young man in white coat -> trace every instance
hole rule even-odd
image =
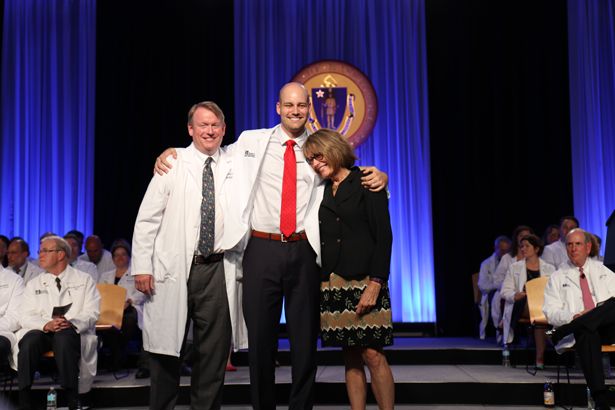
[[[20,327],[19,320],[21,303],[24,290],[24,284],[23,279],[12,271],[3,267],[0,264],[0,364],[4,365],[8,363],[14,368],[16,368],[12,359],[12,353],[17,341],[15,333]]]
[[[95,326],[99,316],[100,297],[95,284],[90,275],[72,268],[68,263],[71,249],[64,239],[56,236],[48,236],[40,242],[39,257],[40,265],[46,272],[27,283],[22,303],[20,321],[21,325],[18,356],[18,376],[20,393],[19,397],[21,409],[34,408],[30,398],[30,391],[34,375],[43,354],[49,350],[53,351],[61,385],[65,390],[69,410],[78,408],[79,378],[88,378],[94,374],[96,369],[96,350],[97,338],[95,332]]]
[[[567,253],[570,263],[552,274],[546,287],[543,311],[549,323],[557,328],[552,333],[551,338],[558,352],[574,345],[579,357],[586,381],[598,410],[610,409],[607,400],[607,390],[605,385],[601,355],[601,345],[615,343],[615,284],[615,274],[600,262],[588,258],[592,246],[590,234],[580,229],[570,230],[566,238]]]
[[[188,131],[192,139],[192,145],[178,151],[178,156],[171,171],[163,176],[154,175],[144,197],[136,220],[133,238],[131,271],[135,278],[135,287],[148,296],[144,304],[144,320],[143,337],[144,349],[150,353],[151,388],[150,393],[150,409],[173,409],[177,398],[180,373],[180,353],[185,336],[187,319],[191,319],[194,325],[193,338],[195,357],[192,370],[191,391],[191,409],[220,409],[226,363],[231,343],[237,348],[245,347],[235,304],[240,288],[237,280],[232,252],[223,253],[222,234],[226,222],[226,190],[231,189],[230,159],[219,148],[225,132],[224,114],[214,102],[202,102],[193,106],[188,113]]]

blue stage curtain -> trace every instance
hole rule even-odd
[[[433,264],[429,138],[424,0],[387,0],[385,5],[381,0],[315,0],[309,1],[235,0],[235,121],[237,130],[271,127],[280,121],[274,110],[279,88],[306,65],[324,59],[342,60],[356,66],[371,79],[378,98],[379,114],[372,136],[356,150],[362,165],[375,165],[389,174],[391,195],[390,206],[394,238],[390,285],[392,294],[394,320],[401,322],[436,322]]]
[[[88,233],[92,233],[93,209],[94,112],[96,29],[96,0],[4,0],[1,93],[1,163],[0,233],[10,236],[23,236],[31,245],[33,250],[38,249],[38,236],[47,231],[52,231],[62,235],[68,230],[76,228]]]
[[[610,214],[615,208],[615,46],[614,5],[613,1],[591,0],[568,0],[569,61],[572,163],[572,173],[575,215],[580,219],[581,226],[605,239],[606,231],[605,223]]]

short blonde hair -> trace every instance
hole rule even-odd
[[[308,137],[302,148],[304,154],[308,159],[311,155],[318,154],[322,154],[331,168],[335,172],[342,168],[349,169],[353,167],[357,158],[351,145],[341,134],[334,130],[323,128],[308,136]]]
[[[208,110],[212,112],[218,119],[223,124],[225,124],[225,118],[224,114],[222,110],[215,102],[209,101],[204,101],[193,105],[190,109],[188,113],[188,124],[192,123],[193,116],[195,112],[198,108],[203,108]]]

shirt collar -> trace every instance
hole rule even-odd
[[[281,145],[285,146],[287,141],[293,139],[298,147],[302,148],[303,145],[308,136],[307,127],[304,131],[300,136],[295,138],[291,138],[285,133],[280,125],[277,129],[275,134],[277,138],[277,142]]]
[[[218,161],[220,157],[220,152],[219,148],[214,154],[215,155],[207,155],[203,153],[196,149],[195,150],[196,154],[200,161],[204,164],[207,159],[207,158],[212,157],[214,163],[218,163]]]

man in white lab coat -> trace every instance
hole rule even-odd
[[[481,317],[481,321],[479,325],[479,335],[481,340],[485,339],[487,326],[491,311],[490,307],[495,295],[499,290],[502,283],[500,278],[496,277],[495,272],[498,265],[503,255],[509,252],[511,245],[511,240],[506,236],[502,235],[497,237],[494,242],[494,250],[493,254],[483,261],[480,266],[478,281],[478,287],[481,293],[481,300],[479,306]],[[494,327],[498,328],[498,323],[495,323],[494,317]]]
[[[23,279],[12,271],[4,268],[0,265],[0,363],[4,364],[8,362],[15,368],[12,358],[12,351],[17,341],[15,333],[20,327],[19,318],[21,304],[24,287]]]
[[[96,373],[96,343],[95,326],[98,319],[100,298],[96,285],[90,275],[72,268],[68,263],[71,252],[70,247],[63,238],[56,236],[48,236],[41,241],[39,252],[39,264],[46,271],[26,284],[21,311],[20,322],[23,329],[20,332],[18,359],[20,399],[20,408],[25,409],[36,407],[31,403],[30,392],[34,374],[44,353],[53,350],[61,386],[65,389],[69,410],[78,408],[79,376],[86,378]]]
[[[11,269],[24,279],[24,285],[44,271],[41,268],[29,260],[30,252],[28,243],[21,238],[17,237],[12,239],[9,245],[7,255],[8,257],[9,269]]]
[[[104,249],[102,241],[97,235],[91,235],[86,240],[85,245],[86,253],[78,257],[78,259],[84,261],[92,263],[95,265],[98,273],[97,277],[100,277],[101,274],[110,270],[114,269],[114,266],[111,253],[108,250]]]
[[[233,181],[230,169],[230,158],[219,148],[225,132],[224,114],[214,102],[202,102],[193,106],[188,113],[188,131],[192,139],[192,145],[179,151],[170,173],[153,177],[142,202],[134,228],[131,271],[135,278],[136,289],[148,295],[144,305],[144,320],[143,337],[144,349],[149,352],[151,377],[150,409],[172,409],[176,402],[179,386],[180,364],[179,356],[185,336],[187,319],[192,319],[194,326],[193,343],[196,357],[193,364],[191,388],[191,408],[196,409],[220,409],[226,362],[232,341],[235,348],[247,347],[241,331],[242,319],[237,317],[236,300],[240,291],[235,270],[236,262],[232,253],[223,253],[222,234],[226,219],[227,198],[225,192]]]
[[[93,279],[95,283],[98,283],[99,277],[99,273],[95,264],[78,258],[79,254],[79,249],[80,243],[78,239],[75,234],[67,234],[63,237],[71,247],[71,257],[69,263],[72,267],[76,269],[89,274]]]
[[[552,274],[546,287],[543,311],[549,323],[557,328],[552,335],[552,340],[558,351],[574,345],[579,357],[586,381],[596,404],[596,410],[610,409],[607,402],[607,390],[605,385],[601,355],[601,345],[615,343],[615,290],[615,274],[600,262],[588,258],[592,246],[590,234],[580,229],[574,229],[569,232],[566,238],[566,244],[569,263]]]
[[[543,252],[542,259],[553,266],[557,269],[561,268],[563,264],[568,263],[568,257],[566,245],[566,236],[572,229],[579,228],[579,222],[577,218],[573,216],[565,216],[560,219],[560,240],[554,242],[546,246]]]

